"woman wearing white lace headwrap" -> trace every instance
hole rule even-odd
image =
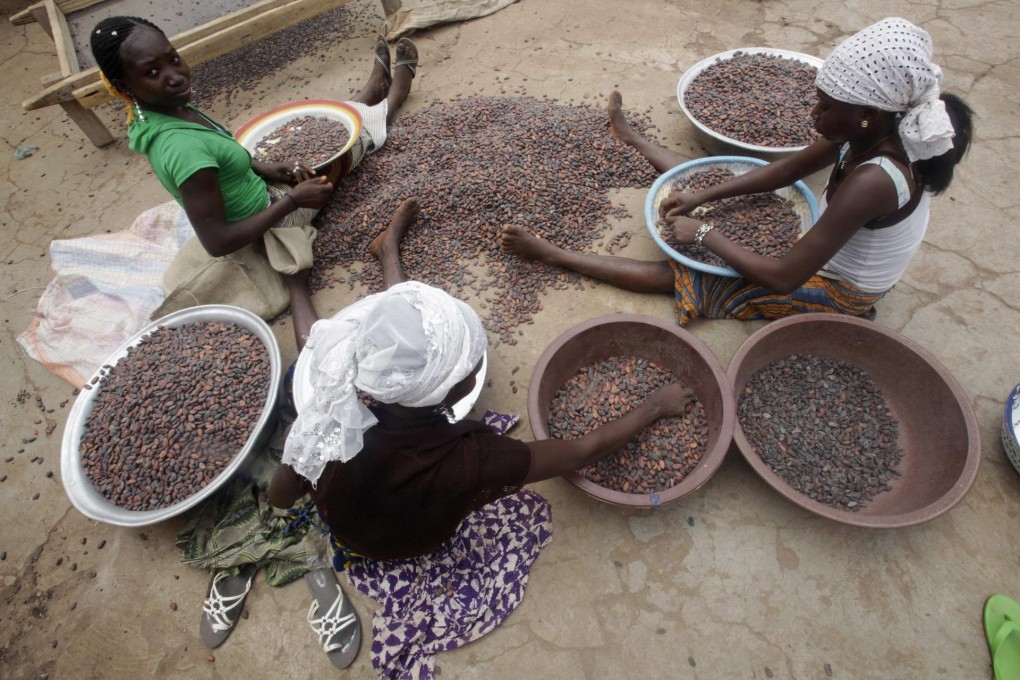
[[[330,319],[317,321],[309,300],[295,306],[295,330],[300,346],[304,329],[312,328],[302,352],[311,352],[313,396],[308,404],[298,404],[298,414],[287,439],[283,460],[269,490],[270,503],[286,508],[302,494],[310,493],[340,544],[360,555],[383,559],[419,556],[433,551],[450,536],[467,514],[526,485],[587,466],[615,451],[656,418],[684,412],[693,395],[675,384],[661,389],[628,414],[576,440],[553,439],[527,443],[497,434],[485,423],[467,420],[451,423],[447,415],[454,404],[472,391],[487,341],[480,320],[469,306],[434,287],[406,280],[399,262],[399,241],[417,214],[417,203],[410,199],[400,206],[389,227],[369,247],[382,263],[386,291],[360,300]]]
[[[567,252],[516,227],[505,227],[500,242],[505,251],[570,269],[629,290],[675,294],[677,320],[682,326],[697,317],[753,319],[777,318],[803,312],[829,312],[874,317],[874,304],[900,279],[921,243],[927,226],[931,197],[949,187],[954,169],[970,147],[973,112],[960,98],[940,92],[943,71],[932,60],[932,41],[927,32],[903,19],[891,17],[864,29],[836,47],[820,69],[816,81],[818,101],[811,114],[821,139],[795,154],[699,192],[671,194],[660,204],[663,218],[679,243],[697,245],[722,258],[744,278],[723,277],[694,270],[673,261],[654,262]],[[727,238],[710,223],[685,216],[704,203],[740,195],[774,191],[830,166],[834,166],[821,202],[822,213],[816,224],[779,259],[755,254]],[[662,173],[690,159],[646,140],[625,121],[619,92],[611,93],[609,107],[611,134],[640,152]]]

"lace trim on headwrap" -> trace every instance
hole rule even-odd
[[[952,148],[953,126],[943,103],[939,98],[943,72],[932,60],[932,40],[926,31],[901,18],[887,18],[860,31],[838,45],[819,69],[815,86],[838,101],[902,114],[899,123],[899,135],[910,162],[945,154]]]
[[[329,461],[348,461],[362,450],[364,433],[378,421],[359,398],[359,390],[382,403],[395,403],[410,407],[434,406],[442,402],[452,387],[468,376],[482,358],[487,340],[478,316],[467,305],[440,290],[418,282],[406,282],[352,304],[331,319],[315,322],[303,352],[310,352],[312,399],[300,408],[285,445],[283,460],[314,484]]]

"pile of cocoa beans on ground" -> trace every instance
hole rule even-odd
[[[665,490],[678,484],[697,466],[707,446],[708,428],[704,407],[695,399],[684,415],[660,419],[645,428],[619,452],[579,471],[587,479],[606,488],[627,493],[644,494]],[[548,429],[551,437],[563,439],[575,439],[602,425],[617,419],[642,403],[647,396],[660,387],[679,382],[671,372],[647,360],[630,356],[619,356],[610,358],[580,370],[557,391],[550,406]]]
[[[712,131],[739,142],[765,147],[782,148],[805,146],[818,139],[811,117],[811,110],[817,100],[815,80],[818,71],[815,67],[800,60],[773,55],[738,53],[731,58],[719,59],[692,80],[683,95],[684,104],[694,118]]]
[[[609,135],[606,109],[564,105],[524,97],[475,97],[399,115],[382,148],[371,154],[345,179],[315,222],[320,231],[314,243],[315,265],[309,282],[314,291],[338,283],[365,283],[370,291],[381,290],[381,270],[367,250],[368,243],[385,228],[397,206],[408,197],[418,198],[422,213],[405,236],[400,255],[408,277],[436,286],[461,299],[480,298],[475,304],[494,343],[516,344],[520,324],[529,323],[542,306],[539,296],[545,289],[582,285],[579,276],[501,253],[497,241],[502,224],[516,224],[565,248],[591,252],[606,233],[610,218],[627,215],[609,199],[611,190],[628,187],[647,189],[658,175],[639,153]],[[647,118],[629,116],[638,129],[647,129]]]
[[[131,511],[156,510],[182,502],[214,479],[243,448],[263,412],[270,383],[270,358],[264,345],[252,332],[230,323],[198,322],[176,327],[159,327],[85,388],[98,390],[81,436],[79,449],[84,470],[95,489],[112,503]]]
[[[878,387],[867,372],[846,362],[806,355],[793,355],[772,363],[756,372],[746,384],[739,399],[738,416],[742,431],[756,452],[786,483],[809,498],[838,509],[858,512],[878,494],[890,489],[890,482],[900,474],[897,468],[903,453],[898,444],[899,426]]]
[[[350,133],[346,126],[339,120],[319,115],[308,115],[295,118],[270,131],[256,145],[253,157],[257,160],[269,163],[295,161],[302,161],[310,167],[318,166],[330,159],[346,145],[350,139]]]
[[[779,258],[789,250],[801,233],[802,218],[794,210],[792,202],[772,192],[768,192],[728,198],[703,204],[693,217],[711,224],[731,240],[751,251],[764,256]],[[694,192],[723,182],[735,176],[732,171],[720,168],[694,172],[674,185],[673,191]],[[692,245],[680,245],[667,227],[660,222],[660,235],[667,244],[682,255],[696,261],[719,267],[729,267],[724,260],[705,248]]]
[[[375,34],[384,18],[380,3],[352,2],[324,12],[304,21],[254,41],[209,61],[194,65],[192,69],[193,83],[199,84],[194,93],[196,107],[206,110],[223,105],[223,99],[232,104],[239,101],[245,110],[260,106],[259,95],[278,96],[280,85],[276,85],[270,77],[277,77],[287,66],[299,60],[333,62],[338,58],[338,54],[349,50],[353,40]],[[291,84],[296,93],[302,93],[301,86],[308,86],[310,78]],[[347,98],[350,93],[341,91],[327,94],[340,100]],[[255,94],[253,98],[238,95],[242,93]]]

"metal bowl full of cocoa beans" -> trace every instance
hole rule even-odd
[[[968,396],[949,371],[918,343],[877,323],[854,317],[822,313],[799,315],[775,321],[752,334],[735,353],[727,370],[738,403],[734,441],[748,463],[768,485],[790,502],[821,517],[852,526],[887,529],[918,525],[942,516],[962,501],[976,480],[982,451],[977,422]]]
[[[780,258],[791,248],[796,240],[814,224],[818,217],[819,209],[814,195],[804,182],[799,181],[775,191],[728,198],[703,204],[691,212],[691,216],[711,224],[731,240],[753,252],[768,257]],[[720,276],[739,277],[739,273],[720,258],[701,246],[679,244],[660,218],[659,205],[673,191],[691,192],[705,189],[768,163],[754,157],[734,156],[716,156],[689,161],[666,171],[654,182],[646,197],[644,210],[646,225],[654,241],[667,256],[691,268]]]
[[[721,364],[708,347],[691,333],[655,317],[629,314],[612,314],[591,319],[561,334],[544,351],[533,370],[528,397],[528,414],[535,439],[557,438],[574,439],[629,412],[657,388],[675,382],[691,388],[696,397],[683,415],[657,420],[617,452],[595,464],[564,476],[567,480],[592,497],[612,504],[634,507],[658,507],[695,491],[708,481],[721,464],[732,441],[735,418],[733,394]]]
[[[823,62],[819,58],[797,52],[761,47],[747,47],[723,52],[704,59],[686,70],[677,84],[677,96],[680,107],[695,129],[700,139],[716,153],[742,153],[773,159],[794,153],[819,138],[810,115],[816,99],[815,76]]]
[[[235,138],[257,161],[270,162],[302,161],[334,182],[347,169],[340,167],[340,159],[355,143],[361,133],[362,121],[360,113],[348,103],[331,100],[315,99],[283,104],[258,115],[244,124],[237,130]]]
[[[242,308],[226,305],[205,305],[174,312],[149,324],[118,348],[86,382],[70,412],[62,440],[61,469],[64,488],[73,505],[89,518],[119,526],[144,526],[164,521],[196,506],[229,481],[266,442],[276,423],[275,407],[281,376],[281,357],[275,337],[265,321]]]

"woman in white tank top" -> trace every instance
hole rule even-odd
[[[505,227],[500,237],[503,251],[570,269],[631,291],[675,293],[677,320],[682,325],[697,317],[754,319],[775,318],[803,312],[823,311],[873,317],[875,303],[899,280],[922,241],[928,221],[931,196],[948,188],[955,166],[968,150],[972,132],[972,110],[956,96],[939,93],[942,71],[933,63],[931,38],[923,29],[896,17],[870,26],[841,43],[823,64],[816,79],[818,100],[811,114],[821,139],[795,154],[699,192],[670,194],[661,204],[662,216],[680,244],[700,246],[722,258],[744,278],[732,278],[703,273],[672,261],[651,262],[566,251],[515,226]],[[758,255],[729,240],[710,223],[686,217],[692,210],[707,202],[745,194],[774,191],[821,170],[833,165],[818,221],[780,259]],[[609,112],[612,135],[641,152],[658,171],[665,172],[688,159],[645,139],[625,122],[618,91],[610,95]]]

